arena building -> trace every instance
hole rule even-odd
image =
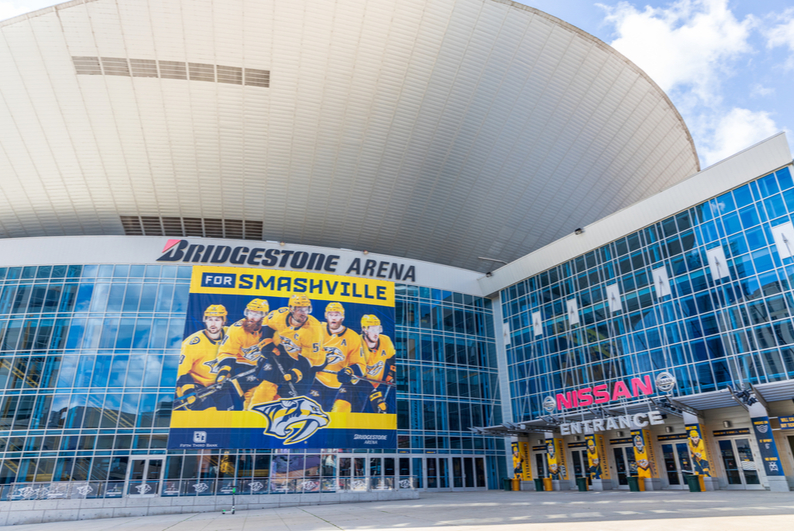
[[[686,474],[700,475],[706,488],[792,488],[793,423],[793,159],[783,133],[702,171],[688,128],[666,95],[643,71],[600,40],[546,13],[507,1],[460,0],[196,3],[77,0],[1,22],[0,149],[0,523],[217,509],[235,492],[239,508],[414,496],[421,490],[502,489],[502,478],[549,479],[550,488],[575,488],[575,478],[589,476],[593,488],[629,488],[634,476],[648,489],[685,488]],[[181,394],[181,343],[189,336],[197,274],[247,270],[346,276],[354,282],[381,282],[393,292],[394,322],[383,322],[393,335],[396,436],[391,447],[270,448],[206,444],[197,430],[191,448],[174,448],[168,439],[188,395]],[[230,324],[248,314],[242,309],[224,316]]]

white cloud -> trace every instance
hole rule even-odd
[[[758,83],[757,83],[752,86],[750,94],[754,97],[764,97],[769,95],[775,92],[774,88],[765,87]]]
[[[784,21],[774,25],[765,31],[763,33],[767,41],[767,48],[770,49],[780,46],[785,46],[793,51],[795,44],[795,10],[789,9],[780,15],[775,17],[780,21]]]
[[[729,70],[731,61],[741,55],[753,51],[748,41],[756,19],[749,15],[740,22],[727,6],[727,0],[681,0],[664,8],[653,8],[647,5],[642,12],[626,2],[621,2],[615,6],[600,5],[607,13],[605,21],[614,26],[617,37],[611,45],[643,69],[666,93],[678,88],[691,90],[702,102],[714,104],[719,97],[720,78]]]
[[[706,166],[713,164],[750,146],[775,134],[779,129],[766,111],[754,112],[750,110],[736,107],[718,121],[715,127],[708,147],[701,152]]]

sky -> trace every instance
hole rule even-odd
[[[793,152],[794,122],[793,22],[795,18],[792,0],[693,0],[665,1],[522,0],[519,2],[544,11],[586,31],[612,46],[640,67],[664,90],[683,117],[693,137],[702,167],[707,167],[780,131],[784,131]],[[0,0],[0,21],[58,3],[51,0]]]

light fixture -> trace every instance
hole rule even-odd
[[[723,421],[723,424],[724,428],[731,428],[732,424],[731,421],[725,420],[727,421]]]
[[[575,436],[575,441],[580,441],[581,439],[582,438],[578,435]]]
[[[574,232],[575,235],[580,235],[584,233],[584,229],[582,228],[576,228]]]
[[[620,438],[620,437],[624,437],[624,432],[622,431],[617,431],[616,434],[616,436]]]
[[[491,271],[490,273],[490,271],[485,274],[486,277],[491,278],[493,276]]]
[[[665,432],[668,433],[672,433],[674,431],[672,426],[665,426]]]
[[[541,445],[545,444],[545,440],[543,439],[537,439],[537,445]]]
[[[364,254],[366,255],[370,253],[369,252],[368,250],[364,250],[363,253]]]
[[[286,242],[283,241],[279,242],[280,247],[281,246],[283,246],[286,244],[284,243]]]

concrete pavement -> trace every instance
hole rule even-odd
[[[720,491],[697,493],[678,491],[663,491],[632,493],[625,491],[581,492],[518,492],[485,491],[477,492],[422,493],[419,500],[360,503],[239,511],[235,514],[199,513],[92,520],[14,526],[14,530],[59,531],[75,530],[84,531],[112,530],[195,531],[225,530],[242,531],[266,529],[272,531],[411,530],[443,529],[447,531],[541,531],[595,530],[648,531],[705,531],[792,530],[795,525],[793,494],[762,491]]]

